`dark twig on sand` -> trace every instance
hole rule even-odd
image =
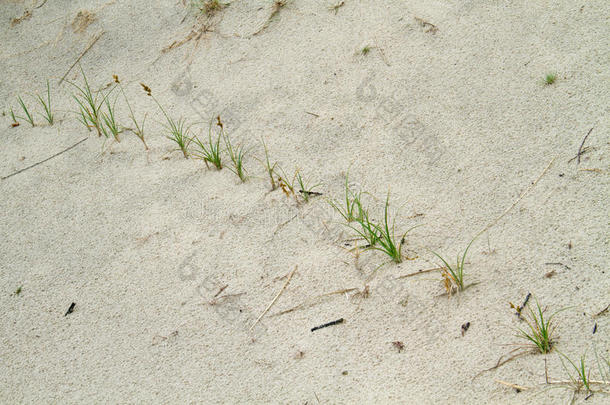
[[[340,319],[318,326],[315,327],[311,329],[311,332],[313,332],[316,330],[339,324],[343,323],[345,319],[341,318]]]
[[[88,139],[89,138],[85,138],[73,145],[47,158],[34,164],[22,169],[15,172],[7,176],[3,177],[0,178],[2,180],[4,180],[23,172],[34,167],[43,163],[55,157],[60,155],[65,152],[75,147],[81,143]]]

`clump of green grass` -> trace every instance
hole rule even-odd
[[[536,303],[536,308],[535,310],[528,306],[529,311],[524,318],[528,328],[524,329],[519,328],[519,332],[518,336],[528,341],[535,346],[536,350],[543,354],[549,353],[552,349],[555,343],[553,338],[556,325],[554,318],[559,311],[554,313],[547,317],[545,315],[545,310],[542,309],[537,299],[535,299]]]
[[[81,73],[83,77],[84,84],[80,86],[74,83],[68,81],[68,83],[75,87],[78,93],[73,96],[79,107],[79,121],[89,130],[94,127],[100,137],[103,132],[103,121],[101,111],[105,98],[109,96],[113,89],[108,92],[102,99],[98,101],[98,94],[94,95],[83,69],[80,66]]]
[[[189,158],[188,146],[194,138],[189,137],[190,126],[187,125],[187,120],[182,117],[176,120],[169,116],[166,111],[157,99],[152,94],[152,90],[147,85],[140,83],[147,95],[151,97],[160,109],[167,120],[167,124],[165,126],[168,133],[166,137],[177,144],[185,159]]]
[[[461,256],[458,253],[457,258],[456,265],[452,266],[440,255],[433,251],[431,252],[443,262],[442,273],[444,285],[449,295],[450,295],[455,291],[460,292],[464,290],[464,265],[466,256],[469,249],[475,239],[472,239]]]
[[[382,223],[375,223],[370,221],[366,210],[362,211],[362,218],[354,220],[361,226],[361,230],[351,225],[349,226],[368,242],[367,249],[377,250],[382,252],[389,256],[394,263],[401,263],[404,257],[402,253],[402,248],[404,239],[409,232],[420,225],[410,228],[399,237],[396,237],[395,228],[395,220],[392,221],[392,225],[390,228],[389,201],[389,192],[384,207],[384,218]]]
[[[188,147],[191,141],[192,141],[192,137],[189,137],[190,126],[187,126],[187,121],[183,118],[176,120],[168,116],[166,116],[168,123],[166,127],[170,133],[165,137],[173,141],[178,145],[179,149],[183,154],[184,158],[188,159],[189,155]]]
[[[20,105],[23,111],[24,111],[25,117],[18,117],[29,123],[34,127],[35,125],[33,118],[27,107],[24,102],[20,95],[19,97],[18,95],[18,102]]]
[[[355,218],[355,222],[360,225],[360,231],[352,226],[350,228],[354,229],[363,239],[366,243],[364,246],[365,249],[375,246],[381,237],[381,232],[380,227],[371,220],[367,209],[361,209],[359,217]]]
[[[200,149],[193,152],[193,156],[202,160],[203,160],[209,170],[209,162],[218,170],[222,170],[222,160],[220,143],[222,135],[220,132],[215,142],[212,138],[212,122],[210,122],[208,134],[208,139],[207,144],[203,142],[196,136],[192,139],[195,144]]]
[[[144,145],[145,149],[147,150],[149,149],[145,140],[144,135],[144,126],[146,118],[146,114],[140,123],[136,120],[135,115],[127,97],[117,75],[112,75],[115,82],[119,87],[126,103],[130,113],[129,116],[135,128],[129,128],[129,130],[137,136],[141,141]]]
[[[52,126],[54,122],[54,117],[52,112],[51,103],[51,99],[50,84],[48,79],[47,81],[47,96],[45,101],[40,95],[36,95],[39,102],[42,105],[44,112],[42,115],[45,120]]]
[[[554,73],[547,73],[544,78],[544,82],[546,85],[550,85],[554,84],[557,78],[557,75]]]
[[[231,141],[229,136],[224,132],[224,126],[221,120],[219,115],[217,118],[217,125],[221,128],[221,132],[223,136],[227,152],[232,163],[232,167],[228,168],[235,173],[243,183],[248,179],[243,163],[246,154],[245,146],[241,145],[234,146]]]
[[[22,286],[19,286],[14,293],[15,296],[20,295],[22,291]]]
[[[121,132],[115,118],[115,111],[116,97],[113,104],[111,105],[108,97],[104,97],[104,101],[106,106],[107,112],[101,112],[102,121],[103,121],[102,127],[102,131],[107,139],[111,134],[117,142],[120,142],[119,133]]]
[[[371,51],[371,47],[368,45],[367,45],[363,47],[360,52],[362,55],[366,55]]]
[[[349,187],[349,171],[346,175],[345,184],[345,194],[344,207],[338,202],[331,200],[329,202],[332,207],[349,223],[358,220],[363,219],[364,212],[361,200],[361,192],[356,193],[351,191]]]

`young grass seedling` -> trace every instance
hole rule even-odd
[[[167,115],[168,124],[166,127],[170,133],[165,137],[173,141],[178,145],[179,149],[183,154],[184,158],[188,159],[189,155],[188,151],[188,147],[193,138],[188,136],[190,128],[190,126],[187,126],[187,121],[183,118],[178,119],[177,121]]]
[[[231,142],[230,138],[224,131],[224,126],[221,120],[219,115],[217,118],[217,125],[221,128],[221,132],[224,138],[226,149],[233,166],[229,168],[232,171],[239,177],[242,182],[244,182],[248,179],[243,165],[243,160],[246,154],[245,149],[243,145],[239,145],[235,147]]]
[[[17,117],[15,115],[12,107],[10,107],[10,113],[12,121],[13,121],[11,125],[12,127],[16,127],[20,125],[21,124],[17,121]]]
[[[431,252],[440,259],[444,264],[442,272],[444,285],[449,295],[450,295],[455,291],[460,292],[464,290],[464,263],[468,251],[475,239],[473,239],[468,245],[462,256],[458,254],[455,267],[450,265],[446,260],[434,251]]]
[[[30,113],[28,109],[20,96],[18,96],[18,102],[22,108],[26,116],[24,117],[18,117],[29,123],[34,127],[35,125],[33,118]]]
[[[389,193],[388,193],[384,209],[384,220],[382,224],[376,224],[369,221],[366,210],[363,211],[363,219],[357,221],[362,227],[362,231],[350,226],[354,230],[370,243],[366,248],[369,249],[378,250],[386,254],[396,263],[401,263],[403,259],[402,248],[405,237],[410,231],[421,225],[418,225],[409,229],[402,234],[400,238],[396,238],[395,229],[395,219],[392,223],[392,227],[389,226]]]
[[[98,99],[97,95],[94,96],[82,67],[79,67],[83,76],[84,84],[82,87],[68,81],[68,83],[75,87],[79,91],[73,97],[79,106],[79,120],[90,130],[92,127],[96,129],[98,136],[101,136],[103,132],[102,128],[103,120],[102,122],[101,109],[106,97],[108,97],[114,88],[108,92],[106,96],[101,99],[98,103]]]
[[[51,104],[50,87],[49,80],[47,80],[47,93],[46,102],[40,95],[36,95],[39,102],[42,106],[44,110],[44,114],[41,114],[46,121],[51,125],[53,125],[54,121],[54,117],[52,113]]]
[[[371,47],[368,45],[367,45],[363,47],[360,52],[362,55],[366,55],[371,51]]]
[[[554,84],[557,78],[557,75],[554,73],[547,73],[544,78],[544,82],[546,85],[550,85]]]
[[[345,208],[340,207],[339,203],[332,200],[329,201],[330,205],[349,223],[358,220],[362,219],[363,213],[363,209],[361,201],[361,192],[356,193],[352,192],[349,188],[349,171],[346,176],[345,183]]]
[[[129,110],[130,114],[129,117],[136,129],[129,128],[129,130],[137,136],[141,140],[144,146],[147,151],[149,149],[145,141],[144,136],[144,127],[146,116],[142,119],[141,126],[136,119],[131,106],[127,98],[123,88],[121,84],[117,75],[113,75],[113,78],[116,84],[119,86]]]
[[[586,354],[580,357],[580,361],[578,365],[576,364],[564,354],[559,353],[562,365],[564,369],[568,375],[572,384],[577,392],[584,388],[586,389],[585,395],[587,395],[591,392],[590,381],[590,370],[586,370],[585,362]],[[568,362],[573,367],[577,374],[576,378],[570,372],[566,366],[564,362],[564,357]]]
[[[402,247],[405,235],[417,226],[410,228],[398,239],[395,236],[395,220],[391,223],[393,223],[391,231],[389,225],[389,193],[388,193],[384,210],[384,220],[383,227],[377,224],[377,228],[380,236],[377,245],[370,247],[373,249],[379,250],[385,253],[396,263],[401,263],[403,258],[402,253]]]
[[[262,142],[265,154],[265,160],[266,161],[262,162],[268,175],[270,179],[271,191],[273,191],[278,187],[275,180],[274,176],[274,172],[277,165],[276,161],[272,166],[270,163],[268,149],[263,139],[261,137],[261,142]]]
[[[527,330],[519,328],[519,332],[518,336],[532,343],[540,353],[545,354],[551,351],[555,343],[553,337],[556,325],[553,321],[559,311],[552,314],[547,318],[545,316],[545,310],[543,310],[539,304],[537,299],[535,299],[536,303],[536,312],[530,307],[528,307],[529,311],[524,318],[528,326]]]
[[[108,97],[104,97],[105,104],[108,112],[101,112],[101,116],[103,121],[102,127],[102,131],[107,138],[109,137],[109,134],[111,134],[117,142],[120,142],[119,133],[121,132],[115,118],[115,111],[116,97],[114,102],[112,106],[109,101]]]
[[[166,137],[177,144],[185,159],[188,159],[189,155],[188,151],[188,147],[193,138],[188,136],[190,126],[187,126],[187,121],[183,118],[176,120],[170,117],[157,99],[152,94],[152,90],[147,85],[140,83],[145,92],[153,99],[164,115],[167,121],[166,129],[169,133]]]
[[[222,131],[214,142],[212,139],[212,122],[210,122],[209,129],[208,140],[207,144],[203,143],[198,137],[194,137],[193,140],[194,144],[199,147],[198,151],[193,152],[193,155],[197,158],[203,160],[209,170],[208,162],[215,166],[217,170],[222,170],[222,164],[220,143],[222,135]]]

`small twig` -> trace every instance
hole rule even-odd
[[[568,385],[572,385],[575,383],[572,381],[562,380],[558,380],[556,381],[551,381],[547,383],[549,384]],[[609,385],[610,385],[610,382],[608,381],[588,380],[587,380],[589,384]]]
[[[530,389],[530,387],[526,387],[510,383],[500,380],[493,380],[497,383],[513,388],[517,390],[521,390],[522,391]]]
[[[594,172],[597,173],[603,173],[605,172],[601,169],[597,168],[581,168],[583,169],[578,169],[578,171]]]
[[[406,278],[422,274],[435,271],[440,271],[444,269],[443,267],[436,267],[438,268],[434,268],[423,270],[418,270],[417,272],[404,275],[394,278],[394,280],[399,279]]]
[[[46,162],[47,161],[68,151],[88,139],[89,138],[85,138],[67,148],[45,159],[27,167],[19,170],[7,176],[3,177],[0,178],[0,180],[4,180],[30,169],[41,164]]]
[[[594,128],[595,127],[592,127],[584,138],[578,150],[577,157],[577,164],[580,164],[581,159],[582,149],[586,140],[591,133]]]
[[[62,85],[61,84],[72,69],[81,59],[89,50],[99,39],[104,33],[104,31],[101,31],[90,43],[85,49],[71,66],[58,83],[58,85]]]
[[[415,20],[420,24],[423,29],[424,27],[424,32],[429,33],[435,34],[438,30],[438,28],[433,24],[418,17],[414,17]]]
[[[376,47],[379,51],[381,55],[383,62],[389,67],[391,66],[384,52],[383,48],[380,47],[378,43],[376,37],[375,40]]]
[[[279,230],[296,218],[297,218],[298,214],[295,214],[294,216],[287,220],[277,226],[273,234],[273,236],[275,236]]]
[[[321,117],[318,114],[307,111],[304,112],[317,118]]]
[[[290,274],[286,282],[283,287],[276,296],[267,307],[265,310],[258,318],[250,328],[249,331],[253,331],[252,330],[256,325],[264,316],[269,310],[281,295],[286,288],[295,272],[299,266],[295,266],[295,267]]]
[[[244,292],[240,293],[227,294],[216,298],[214,298],[210,301],[206,303],[209,305],[216,305],[218,304],[223,300],[230,298],[241,296],[247,294]]]
[[[498,360],[495,366],[492,367],[481,371],[474,376],[472,380],[473,381],[477,378],[482,374],[486,372],[494,370],[511,361],[517,358],[527,354],[532,353],[528,350],[524,350],[521,352],[513,355],[505,359],[504,360],[505,356],[510,355],[510,354],[516,352],[514,351],[522,350],[522,348],[518,348],[513,350],[505,355],[502,355]]]
[[[73,302],[72,302],[64,316],[68,316],[67,315],[72,313],[74,309],[76,304]]]
[[[219,289],[219,291],[212,297],[215,298],[223,292],[228,286],[228,284],[227,284],[223,286]]]
[[[346,288],[348,289],[343,289],[319,295],[312,298],[296,306],[271,315],[272,316],[278,316],[286,314],[297,310],[305,307],[309,304],[310,306],[314,305],[315,301],[317,299],[333,295],[345,294],[359,289],[357,288]]]
[[[560,262],[548,262],[543,264],[548,265],[558,265],[563,267],[567,269],[567,270],[571,270],[572,269],[568,266]]]
[[[546,173],[550,168],[557,157],[554,157],[549,163],[536,180],[523,192],[521,194],[516,201],[501,214],[498,218],[488,225],[485,228],[475,235],[474,239],[475,239],[482,234],[488,230],[496,224],[517,205],[531,190],[541,179]]]
[[[306,194],[310,196],[320,196],[324,194],[320,192],[311,191],[308,191],[300,189],[298,191],[303,194]]]
[[[339,324],[343,323],[345,319],[341,318],[340,319],[326,323],[325,324],[314,327],[311,330],[311,332],[314,332],[316,330]]]
[[[42,7],[47,1],[48,0],[44,0],[41,4],[35,7],[34,8],[34,9],[38,9]]]
[[[594,315],[593,314],[593,318],[596,318],[606,313],[610,308],[610,304],[608,304],[604,309]]]

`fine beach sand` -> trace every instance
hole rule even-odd
[[[0,1],[0,41],[0,212],[0,403],[546,403],[569,403],[572,388],[545,384],[545,365],[549,380],[570,380],[558,352],[576,361],[585,353],[592,380],[602,380],[596,360],[610,359],[610,311],[599,313],[610,304],[609,194],[610,6],[606,0],[587,1],[291,0],[275,11],[272,0],[237,0],[206,18],[180,1]],[[138,83],[146,83],[171,117],[188,119],[192,132],[207,140],[208,122],[219,114],[230,137],[248,148],[245,165],[251,179],[242,184],[230,170],[208,170],[201,160],[185,159],[166,136],[163,114]],[[93,89],[109,89],[116,73],[139,120],[146,114],[146,151],[138,138],[125,130],[119,143],[101,138],[78,122],[74,83],[81,84],[80,64]],[[355,250],[354,235],[327,201],[342,198],[347,171],[352,189],[361,191],[374,219],[381,219],[387,192],[397,234],[419,224],[405,238],[404,250],[411,259],[395,265],[382,252]],[[521,305],[529,292],[549,314],[556,312],[556,347],[550,355],[527,354],[488,371],[524,344],[516,329],[526,327],[509,304]],[[278,189],[272,192],[264,168],[263,138],[270,156],[291,178],[296,168],[321,195],[299,203]],[[465,292],[447,298],[438,270],[407,278],[402,276],[439,266],[431,249],[452,260],[486,227],[467,253]],[[35,94],[44,94],[49,78],[56,121],[51,127],[36,113],[34,128],[23,120],[11,128],[10,107],[21,116],[17,96],[38,113]],[[116,104],[119,123],[129,127],[128,109],[121,95]],[[610,395],[597,392],[585,403],[606,404]],[[83,140],[80,144],[35,167],[14,174]],[[311,332],[311,328],[341,318],[345,322]],[[556,73],[555,84],[544,84],[547,73]],[[582,391],[573,398],[584,404]],[[74,312],[63,316],[74,301]]]

